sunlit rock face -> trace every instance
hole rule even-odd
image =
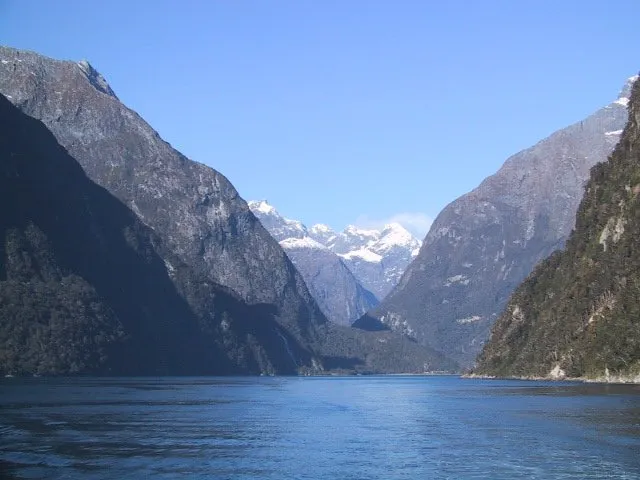
[[[640,255],[637,247],[640,227],[640,85],[636,82],[629,100],[629,119],[609,160],[592,168],[584,196],[577,211],[575,228],[567,240],[565,249],[558,251],[536,267],[532,274],[516,289],[503,313],[494,325],[490,338],[479,357],[475,372],[481,375],[531,377],[557,379],[576,377],[608,382],[640,382]]]
[[[618,140],[627,119],[626,107],[631,84],[627,82],[617,100],[577,123],[556,132],[533,146],[510,157],[497,173],[484,180],[477,188],[448,205],[437,217],[424,241],[417,258],[408,266],[397,287],[367,316],[376,318],[392,328],[411,333],[419,342],[431,346],[455,359],[464,366],[472,365],[488,336],[491,326],[502,311],[512,291],[532,270],[537,263],[562,246],[574,225],[576,211],[592,166],[607,159]]]

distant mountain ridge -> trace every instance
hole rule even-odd
[[[536,264],[562,246],[574,226],[576,210],[583,195],[583,188],[592,166],[605,160],[617,142],[627,119],[627,106],[631,83],[629,79],[616,100],[583,120],[556,132],[533,146],[510,157],[497,173],[484,180],[476,189],[452,202],[438,215],[424,241],[419,254],[406,270],[397,286],[382,302],[353,325],[370,327],[378,321],[444,353],[464,366],[471,366],[487,338],[492,325],[504,308],[509,297],[518,284],[528,275]]]
[[[349,325],[379,301],[365,286],[372,285],[378,293],[384,294],[397,280],[413,255],[417,254],[419,242],[399,224],[390,224],[380,231],[371,229],[367,230],[349,226],[341,233],[337,233],[327,226],[319,223],[308,229],[302,222],[282,217],[274,207],[265,201],[250,201],[248,206],[285,250],[301,273],[316,300],[327,317],[336,324]]]
[[[372,293],[365,289],[341,259],[326,246],[313,238],[311,233],[301,222],[283,217],[274,208],[265,201],[249,201],[248,205],[252,211],[283,248],[302,276],[321,309],[328,319],[336,324],[348,326],[370,308],[377,305],[378,301]]]
[[[316,225],[311,228],[311,237],[319,241],[324,240],[325,245],[332,251],[341,257],[364,286],[374,293],[378,299],[382,300],[397,283],[411,261],[419,252],[420,242],[398,223],[391,223],[384,226],[382,230],[364,229],[351,225],[347,226],[342,232],[338,233],[326,229],[321,225]]]
[[[634,76],[633,92],[620,103],[625,105],[629,96],[629,120],[609,160],[593,167],[584,197],[578,210],[575,230],[571,234],[564,250],[559,251],[536,267],[534,271],[516,290],[503,313],[493,327],[491,335],[481,354],[475,372],[483,375],[558,378],[579,377],[604,381],[629,381],[640,383],[640,251],[637,246],[640,235],[640,84]]]

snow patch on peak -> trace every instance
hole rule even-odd
[[[291,249],[309,249],[328,250],[327,247],[309,237],[302,238],[288,238],[279,242],[282,247],[286,250]]]
[[[275,208],[269,204],[265,199],[260,201],[248,201],[248,205],[251,210],[259,212],[263,214],[273,214],[277,215],[278,214]]]
[[[627,107],[629,102],[629,98],[627,97],[621,97],[616,100],[612,103],[617,104],[626,107]]]
[[[385,231],[398,231],[409,233],[400,223],[394,222],[390,222],[392,223],[385,224],[383,230],[383,235]]]
[[[632,88],[634,83],[638,80],[638,74],[628,78],[625,83],[618,96],[618,99],[613,102],[613,104],[621,105],[622,106],[627,107],[631,93]]]
[[[380,243],[408,246],[419,245],[420,242],[407,230],[399,224],[389,224],[382,230]]]
[[[344,230],[344,234],[349,235],[375,238],[379,237],[380,233],[379,231],[372,229],[368,230],[359,228],[354,225],[348,225]]]
[[[623,131],[621,128],[620,130],[618,130],[606,132],[605,133],[606,136],[614,136],[621,135]]]
[[[408,231],[401,225],[397,223],[393,223],[385,226],[380,235],[380,238],[368,246],[371,250],[379,254],[384,254],[395,248],[402,248],[410,251],[412,256],[416,256],[420,247],[420,242]]]
[[[374,263],[380,263],[382,260],[382,256],[375,253],[365,248],[359,248],[361,249],[351,251],[345,254],[337,254],[341,257],[348,260],[358,259],[363,260],[367,262]]]
[[[328,225],[324,224],[314,224],[310,229],[311,232],[320,234],[323,233],[333,233],[333,231]]]

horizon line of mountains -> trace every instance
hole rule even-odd
[[[640,298],[634,233],[635,192],[640,190],[637,120],[640,93],[630,77],[616,101],[509,158],[498,172],[484,180],[479,187],[449,204],[437,217],[422,244],[397,224],[378,231],[349,228],[339,234],[319,225],[308,229],[298,221],[283,218],[267,202],[245,202],[223,174],[180,155],[134,112],[122,104],[104,78],[89,63],[54,60],[31,52],[0,46],[0,139],[2,214],[0,218],[0,372],[13,375],[107,374],[112,375],[182,374],[281,374],[461,372],[471,368],[483,375],[621,379],[640,374],[640,331],[633,301]],[[576,284],[571,296],[563,292],[563,281]]]

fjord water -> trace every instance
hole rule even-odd
[[[456,377],[389,376],[385,377],[156,378],[3,379],[0,383],[0,478],[99,479],[103,478],[354,479],[482,478],[640,478],[640,386],[629,386],[513,381],[467,380]]]

